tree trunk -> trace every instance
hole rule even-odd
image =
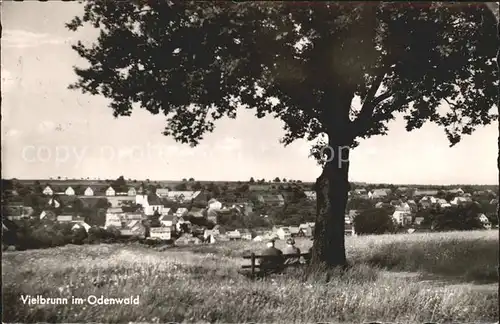
[[[499,134],[498,137],[498,150],[497,165],[499,172],[499,186],[500,184],[500,117],[497,121]],[[497,68],[499,75],[500,73],[500,49],[498,49],[497,51],[496,60]],[[497,15],[494,16],[497,17],[497,36],[500,41],[500,17]],[[497,208],[497,223],[500,227],[500,203],[498,203]],[[498,94],[497,101],[497,107],[499,114],[500,112],[500,89]],[[500,189],[499,191],[497,196],[500,195]],[[499,267],[499,274],[500,272],[500,265]],[[500,7],[499,9],[499,15],[500,13]]]
[[[323,263],[328,266],[346,266],[345,239],[345,226],[344,222],[349,186],[348,178],[349,162],[343,162],[348,160],[349,150],[342,145],[331,146],[335,152],[332,160],[326,163],[322,173],[316,182],[317,194],[317,213],[314,236],[314,241],[312,253],[312,263]],[[342,152],[341,156],[336,152]]]
[[[329,267],[346,265],[345,240],[345,216],[349,187],[348,179],[350,146],[352,142],[349,134],[351,125],[349,117],[350,106],[353,96],[353,92],[346,91],[340,95],[332,95],[326,103],[330,109],[325,109],[324,123],[327,127],[328,139],[328,148],[326,152],[329,156],[321,174],[316,182],[317,204],[317,210],[311,264],[323,264]]]
[[[500,41],[500,3],[486,2],[486,5],[490,11],[491,11],[495,18],[497,23],[497,37]],[[497,122],[498,124],[498,129],[499,133],[498,138],[498,146],[497,165],[499,173],[499,186],[500,184],[500,117]],[[498,48],[496,58],[497,70],[500,75],[500,50]],[[500,227],[500,202],[497,205],[497,223]],[[497,99],[497,108],[500,113],[500,88]],[[497,196],[500,196],[500,191],[499,191]],[[500,274],[500,265],[498,270]]]

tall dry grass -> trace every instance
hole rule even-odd
[[[428,321],[443,322],[495,322],[498,317],[498,292],[492,270],[498,265],[498,233],[491,231],[376,236],[347,238],[347,252],[352,265],[347,272],[331,271],[329,282],[324,271],[306,273],[304,269],[290,269],[284,275],[262,280],[252,281],[238,273],[242,260],[240,256],[246,251],[263,249],[263,243],[245,242],[229,242],[225,244],[160,251],[140,246],[111,245],[91,246],[69,246],[46,250],[4,253],[2,271],[4,287],[3,314],[5,322],[179,322],[301,322],[361,322],[374,320],[413,323]],[[139,294],[141,305],[24,305],[20,299],[21,294],[42,295],[46,297],[71,296],[86,298],[90,295],[110,297],[126,297]],[[425,273],[455,280],[423,280],[417,275]],[[477,285],[470,282],[479,279],[489,281],[491,285]],[[302,240],[297,244],[305,251],[309,246],[310,241]],[[406,272],[392,272],[388,270],[397,270]]]

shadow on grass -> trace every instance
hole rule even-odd
[[[449,241],[434,245],[413,244],[405,246],[393,243],[378,247],[362,259],[356,261],[384,269],[395,271],[403,271],[427,273],[444,278],[448,277],[458,281],[474,283],[491,283],[498,282],[499,278],[498,273],[498,242],[490,241],[465,241],[461,242],[453,241]]]

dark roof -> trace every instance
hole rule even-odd
[[[151,194],[147,196],[148,204],[151,205],[162,205],[162,203],[158,196],[154,194]]]
[[[99,199],[106,198],[102,196],[89,196],[87,197],[81,197],[79,198],[85,206],[91,208],[95,206],[99,200]]]
[[[165,216],[165,214],[159,217],[160,221],[172,221],[176,219],[178,217],[172,214],[166,214]]]

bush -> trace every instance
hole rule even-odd
[[[72,237],[72,243],[75,244],[80,245],[84,244],[85,240],[88,236],[86,231],[84,228],[80,227],[73,230]]]
[[[483,225],[479,219],[480,207],[474,204],[469,204],[465,206],[457,206],[444,210],[434,209],[430,210],[425,220],[425,224],[430,225],[431,229],[438,231],[468,230],[482,229]]]
[[[120,235],[120,231],[116,228],[114,227],[110,227],[107,229],[95,226],[90,228],[88,234],[87,242],[90,243],[110,243],[115,242],[119,239]]]
[[[72,237],[71,224],[64,224],[53,222],[27,221],[22,223],[18,228],[15,237],[16,246],[21,250],[61,246],[72,242]]]
[[[373,208],[363,211],[354,217],[353,222],[354,227],[357,234],[378,234],[391,233],[395,231],[396,227],[392,218],[387,212],[386,210],[379,208]]]

